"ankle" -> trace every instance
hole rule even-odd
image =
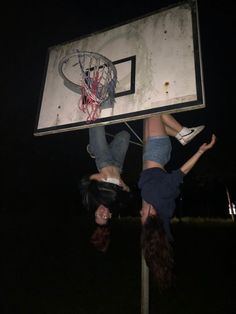
[[[191,129],[187,128],[188,127],[183,127],[179,133],[179,135],[183,137],[184,136],[190,133],[191,133]]]
[[[179,140],[184,136],[190,133],[191,131],[189,128],[185,127],[183,127],[176,135],[175,137]]]

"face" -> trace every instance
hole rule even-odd
[[[141,221],[143,225],[145,223],[147,218],[150,216],[155,216],[157,214],[156,211],[152,205],[145,202],[144,201],[143,206],[140,212],[141,217]]]
[[[100,225],[106,225],[108,222],[110,218],[111,220],[112,215],[109,209],[106,207],[102,205],[100,205],[95,212],[95,222]]]

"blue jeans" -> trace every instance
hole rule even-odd
[[[122,131],[116,134],[113,140],[108,144],[105,133],[105,126],[98,126],[100,127],[89,128],[89,141],[91,153],[93,153],[95,157],[95,160],[98,171],[107,166],[114,166],[118,167],[120,171],[122,171],[123,165],[127,150],[129,145],[130,135],[127,131]]]

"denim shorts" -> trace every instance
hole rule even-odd
[[[143,158],[144,161],[147,160],[153,161],[159,163],[163,166],[165,166],[168,162],[170,160],[172,147],[171,142],[169,136],[152,136],[154,137],[149,137],[146,144],[145,143]]]

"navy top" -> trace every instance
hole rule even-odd
[[[169,240],[173,240],[170,228],[170,220],[174,212],[175,208],[175,199],[179,196],[180,192],[180,186],[183,181],[184,173],[179,169],[173,171],[169,173],[160,168],[157,167],[153,168],[149,168],[145,170],[141,173],[138,185],[141,190],[141,195],[144,200],[155,208],[163,223],[163,226],[165,230]]]

